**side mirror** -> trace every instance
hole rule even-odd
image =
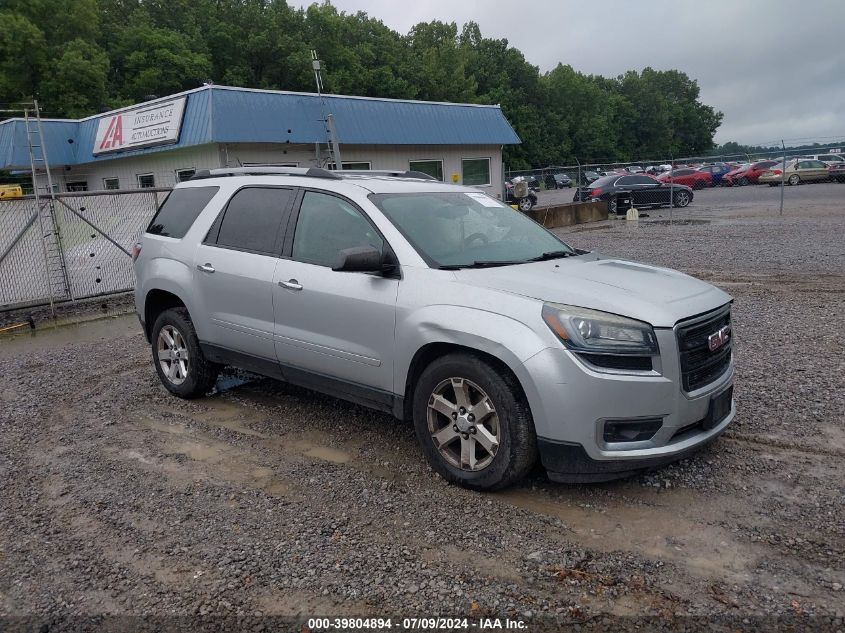
[[[385,258],[380,250],[368,245],[366,246],[354,247],[338,251],[338,257],[335,265],[331,270],[346,272],[383,272],[385,264]]]

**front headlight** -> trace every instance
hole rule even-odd
[[[542,318],[566,347],[575,352],[593,354],[618,355],[655,356],[659,355],[659,349],[653,328],[647,323],[609,313],[561,304],[545,303],[542,310]]]

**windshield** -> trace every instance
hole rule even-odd
[[[575,251],[548,231],[521,213],[483,193],[445,192],[421,193],[374,194],[369,197],[402,233],[429,264],[438,267],[455,268],[488,265],[502,265],[524,263],[528,261],[575,255]]]

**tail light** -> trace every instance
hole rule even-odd
[[[775,175],[780,175],[782,174],[782,170],[776,169],[772,170],[771,169],[771,173]]]
[[[590,197],[594,198],[598,197],[603,194],[603,190],[600,188],[592,188],[594,189],[590,189]]]
[[[131,255],[133,262],[136,261],[140,254],[142,249],[142,246],[140,242],[136,242],[133,246],[131,250]]]

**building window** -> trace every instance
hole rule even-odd
[[[442,182],[443,180],[443,160],[421,160],[419,161],[409,161],[409,167],[411,171],[416,171],[427,174]]]
[[[139,174],[137,176],[138,188],[155,188],[155,180],[153,174]]]
[[[476,159],[462,159],[462,176],[463,184],[472,186],[487,185],[491,185],[490,172],[490,158],[478,158]]]
[[[196,171],[195,169],[181,169],[175,171],[177,183],[186,181],[191,179],[195,175]]]
[[[110,178],[104,178],[103,180],[104,190],[117,190],[120,188],[119,183],[119,178],[115,177]]]
[[[83,192],[88,190],[87,181],[77,181],[75,182],[67,182],[66,186],[68,192]]]
[[[371,170],[371,162],[342,162],[342,170]]]

